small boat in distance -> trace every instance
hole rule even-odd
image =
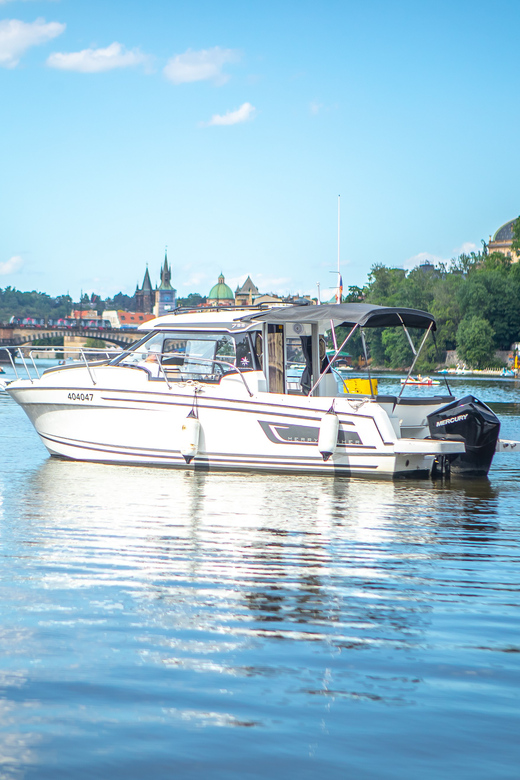
[[[401,385],[429,386],[439,385],[441,384],[440,380],[433,379],[430,377],[422,377],[421,375],[417,375],[417,377],[410,376],[406,378],[400,380]]]
[[[385,307],[367,303],[350,303],[240,309],[175,311],[140,326],[142,338],[114,357],[89,359],[83,350],[80,361],[47,369],[32,376],[30,361],[22,360],[28,378],[19,378],[14,359],[11,364],[18,379],[7,383],[6,391],[23,408],[51,455],[78,460],[116,463],[158,465],[206,471],[216,469],[393,478],[426,478],[431,475],[453,473],[473,477],[486,476],[496,451],[520,449],[520,442],[499,442],[500,423],[493,410],[471,395],[456,401],[446,381],[446,394],[413,396],[403,394],[427,337],[436,327],[432,314],[402,307]],[[404,328],[414,355],[409,374],[398,395],[377,394],[377,381],[371,376],[365,334],[366,328]],[[366,380],[344,380],[335,363],[352,336],[359,334],[367,370]],[[414,345],[409,329],[424,331],[419,346]],[[335,345],[333,355],[326,355],[327,341]],[[339,328],[348,333],[340,345]]]

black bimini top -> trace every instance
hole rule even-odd
[[[333,321],[335,326],[388,327],[404,325],[413,328],[427,329],[431,326],[433,331],[437,329],[434,317],[430,314],[420,310],[398,307],[389,307],[366,303],[345,303],[341,304],[307,305],[307,306],[298,305],[286,307],[275,307],[267,311],[247,315],[243,320],[252,320],[273,323],[309,323]]]

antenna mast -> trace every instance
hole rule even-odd
[[[340,195],[338,195],[338,240],[337,242],[338,246],[337,269],[337,289],[336,300],[339,305],[342,301],[342,281],[340,269]]]
[[[338,195],[338,242],[337,240],[338,248],[337,267],[338,273],[338,284],[339,286],[340,266],[340,195]]]

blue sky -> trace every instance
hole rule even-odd
[[[166,244],[178,293],[208,292],[221,270],[232,287],[249,274],[262,291],[313,293],[320,281],[323,299],[331,296],[337,259],[337,196],[341,194],[341,264],[344,286],[363,284],[373,263],[410,267],[426,258],[446,260],[486,239],[503,223],[519,215],[519,111],[518,2],[442,2],[265,0],[254,2],[179,0],[0,0],[0,214],[0,285],[79,296],[80,290],[108,295],[133,292],[148,263],[153,282],[157,280]]]

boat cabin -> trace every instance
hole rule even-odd
[[[370,374],[365,335],[365,328],[403,327],[414,356],[410,376],[427,335],[435,330],[435,319],[426,312],[399,307],[387,307],[361,303],[333,305],[298,305],[260,310],[210,311],[170,314],[142,325],[147,332],[139,342],[110,362],[115,365],[131,366],[148,371],[150,379],[172,382],[189,381],[220,383],[223,377],[239,373],[251,391],[322,397],[333,397],[349,393],[344,387],[344,375],[339,373],[336,361],[344,355],[344,350],[355,334],[359,333],[366,360],[367,376],[362,393],[384,403],[382,396],[377,397],[377,383]],[[424,337],[417,350],[409,333],[411,328],[424,330]],[[348,335],[339,340],[338,327]],[[333,343],[333,349],[327,350],[327,340]]]

